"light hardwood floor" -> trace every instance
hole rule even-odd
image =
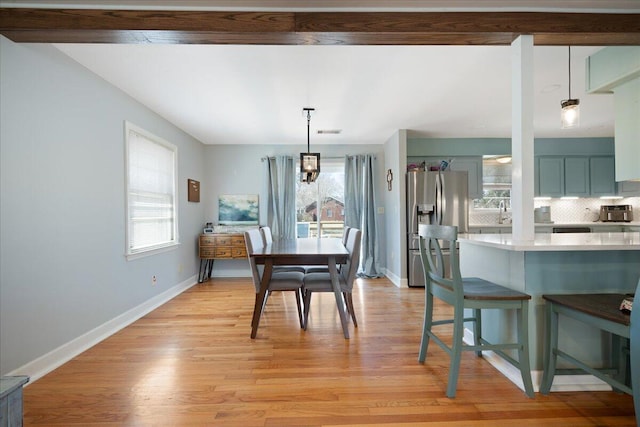
[[[530,399],[485,361],[469,352],[464,354],[456,399],[445,398],[448,358],[438,346],[430,346],[426,364],[417,363],[424,291],[420,289],[398,289],[385,279],[359,280],[353,291],[359,326],[356,330],[351,323],[351,340],[344,340],[332,293],[313,296],[308,331],[300,330],[292,292],[272,294],[255,340],[249,339],[255,289],[249,279],[216,279],[197,285],[24,389],[25,425],[72,426],[353,426],[357,425],[416,426],[636,426],[631,396],[609,392],[585,392],[555,393]]]

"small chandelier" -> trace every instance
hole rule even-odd
[[[301,181],[310,184],[316,180],[320,172],[320,153],[310,153],[310,126],[311,112],[316,110],[313,108],[303,108],[303,113],[306,112],[307,118],[307,153],[300,153],[300,165]]]
[[[566,129],[575,127],[579,126],[580,120],[579,99],[571,99],[571,49],[569,45],[569,59],[568,63],[569,77],[568,83],[569,93],[569,99],[563,100],[561,102],[561,117],[562,129]]]

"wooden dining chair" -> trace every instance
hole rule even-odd
[[[261,316],[269,296],[272,291],[291,291],[295,292],[298,315],[301,328],[305,328],[302,306],[302,290],[304,273],[297,271],[285,271],[279,272],[273,271],[270,279],[266,295],[262,305],[260,314]],[[255,287],[257,300],[260,291],[262,275],[254,258],[250,254],[263,248],[263,236],[258,228],[245,231],[245,242],[249,261],[251,269],[253,282]]]
[[[425,291],[425,308],[422,338],[419,354],[419,362],[425,362],[429,343],[431,339],[446,351],[450,357],[450,362],[446,395],[450,398],[455,397],[461,360],[461,351],[475,351],[478,356],[482,356],[482,351],[491,350],[520,370],[526,394],[532,398],[534,394],[530,370],[528,336],[528,304],[531,296],[479,278],[462,278],[459,267],[459,254],[457,246],[457,226],[428,225],[420,224],[419,228],[420,244],[420,252],[426,280]],[[481,317],[483,309],[517,310],[517,342],[493,344],[483,338]],[[433,320],[434,297],[453,306],[453,318],[441,320]],[[453,324],[453,339],[451,347],[434,332],[434,327],[447,324]],[[464,326],[465,322],[473,322],[474,345],[463,344]],[[450,278],[446,277],[443,247],[450,249]],[[518,360],[512,359],[504,350],[517,350]],[[472,309],[472,316],[465,317],[465,309]],[[449,246],[443,246],[445,241]]]
[[[346,307],[355,327],[357,327],[357,322],[353,304],[352,294],[353,284],[356,278],[360,257],[360,251],[361,231],[353,227],[348,234],[346,245],[349,255],[346,263],[342,269],[338,272],[339,283]],[[304,298],[304,318],[305,330],[307,325],[309,313],[311,297],[314,292],[334,292],[329,271],[304,274],[303,294]]]
[[[286,272],[291,271],[305,273],[306,271],[305,266],[295,265],[287,266],[289,265],[283,265],[281,266],[273,266],[273,272]],[[270,227],[266,226],[261,226],[260,230],[263,241],[264,246],[266,246],[273,243],[273,238],[272,233]]]
[[[323,273],[321,272],[328,273],[329,271],[328,266],[309,266],[305,267],[305,273],[309,274],[310,273]],[[352,228],[347,226],[344,226],[342,237],[342,244],[346,246],[349,233]],[[339,265],[338,268],[341,269],[343,265]]]

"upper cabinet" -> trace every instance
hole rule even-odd
[[[565,173],[565,196],[584,197],[588,197],[590,194],[590,175],[589,158],[585,157],[565,157],[564,161]]]
[[[559,156],[543,156],[536,159],[537,188],[536,195],[555,197],[559,197],[564,196],[564,158]]]
[[[536,160],[536,195],[540,196],[557,197],[569,196],[576,197],[599,197],[616,195],[616,185],[614,177],[614,156],[538,156]]]
[[[451,162],[450,169],[454,171],[465,171],[468,173],[469,199],[475,199],[482,198],[483,190],[483,183],[482,179],[483,175],[482,157],[457,157]]]
[[[615,173],[617,181],[623,181],[640,179],[640,145],[638,141],[640,137],[640,84],[640,46],[611,46],[598,51],[587,59],[587,78],[586,85],[588,93],[614,93],[615,121]]]
[[[613,156],[597,156],[589,158],[589,163],[590,185],[591,189],[590,194],[597,197],[608,196],[616,194],[615,169],[615,161]]]
[[[618,183],[618,194],[625,197],[640,196],[640,181],[623,181]]]

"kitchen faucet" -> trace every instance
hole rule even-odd
[[[503,201],[505,200],[501,200],[499,204],[499,211],[498,224],[503,224],[504,219],[505,219],[506,215],[502,215],[504,214],[502,213],[506,214],[507,211],[505,202]]]

